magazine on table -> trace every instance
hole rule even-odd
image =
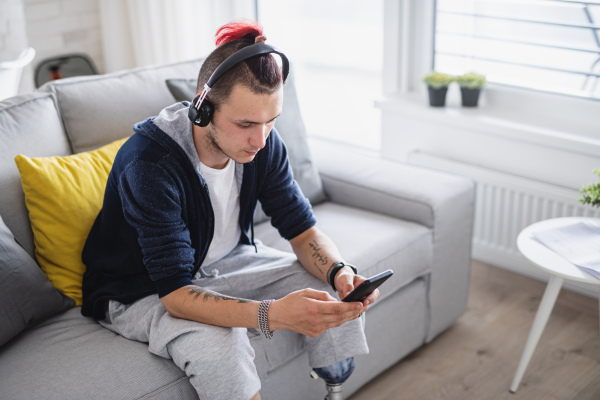
[[[600,279],[600,224],[589,221],[582,221],[567,225],[536,232],[532,234],[532,238],[541,243],[565,259],[588,273],[598,279]]]

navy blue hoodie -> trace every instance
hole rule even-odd
[[[161,297],[192,283],[192,278],[198,271],[207,253],[214,232],[214,218],[207,185],[194,166],[199,162],[196,153],[190,149],[192,127],[186,116],[188,103],[179,103],[164,110],[158,118],[150,118],[133,126],[135,134],[119,149],[109,175],[102,208],[90,232],[83,250],[82,259],[87,268],[83,278],[83,299],[82,314],[104,320],[107,301],[111,299],[127,304],[156,292]],[[311,227],[316,223],[309,203],[294,180],[287,156],[287,150],[277,131],[273,128],[266,142],[253,161],[236,167],[241,172],[240,209],[241,244],[253,245],[253,215],[258,200],[283,238],[290,240]],[[178,132],[177,137],[169,127],[181,127],[186,128]],[[160,117],[169,109],[168,116],[176,121]]]

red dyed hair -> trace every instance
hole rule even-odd
[[[263,27],[258,22],[247,19],[240,20],[229,22],[218,29],[215,36],[216,40],[216,45],[220,46],[225,43],[235,40],[243,39],[245,38],[254,40],[255,37],[262,35]]]

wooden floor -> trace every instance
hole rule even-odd
[[[483,400],[533,400],[600,399],[600,361],[598,301],[592,298],[562,290],[517,393],[511,394],[509,388],[546,284],[496,267],[473,262],[468,310],[450,329],[379,376],[350,398],[350,400],[419,400],[438,399]]]

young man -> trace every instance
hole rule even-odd
[[[193,124],[188,117],[188,104],[179,103],[164,109],[158,116],[135,125],[135,133],[123,146],[117,155],[107,183],[103,207],[90,233],[83,252],[83,260],[87,267],[83,283],[83,314],[94,317],[104,326],[130,339],[148,343],[151,353],[171,359],[186,372],[201,399],[259,399],[260,380],[253,362],[254,354],[247,335],[247,328],[260,328],[269,339],[276,330],[289,330],[305,335],[311,367],[330,384],[342,383],[353,372],[353,356],[368,352],[361,316],[380,294],[377,290],[362,302],[342,303],[332,296],[335,288],[342,299],[364,280],[352,266],[346,264],[330,239],[316,227],[310,205],[293,179],[283,142],[273,127],[282,110],[283,75],[271,54],[254,56],[232,67],[215,83],[206,99],[215,107],[208,124]],[[217,32],[217,49],[209,55],[200,70],[198,87],[202,88],[217,67],[233,53],[266,39],[257,23],[241,22],[226,25]],[[258,199],[282,236],[290,241],[295,254],[277,251],[254,241],[252,219]]]

